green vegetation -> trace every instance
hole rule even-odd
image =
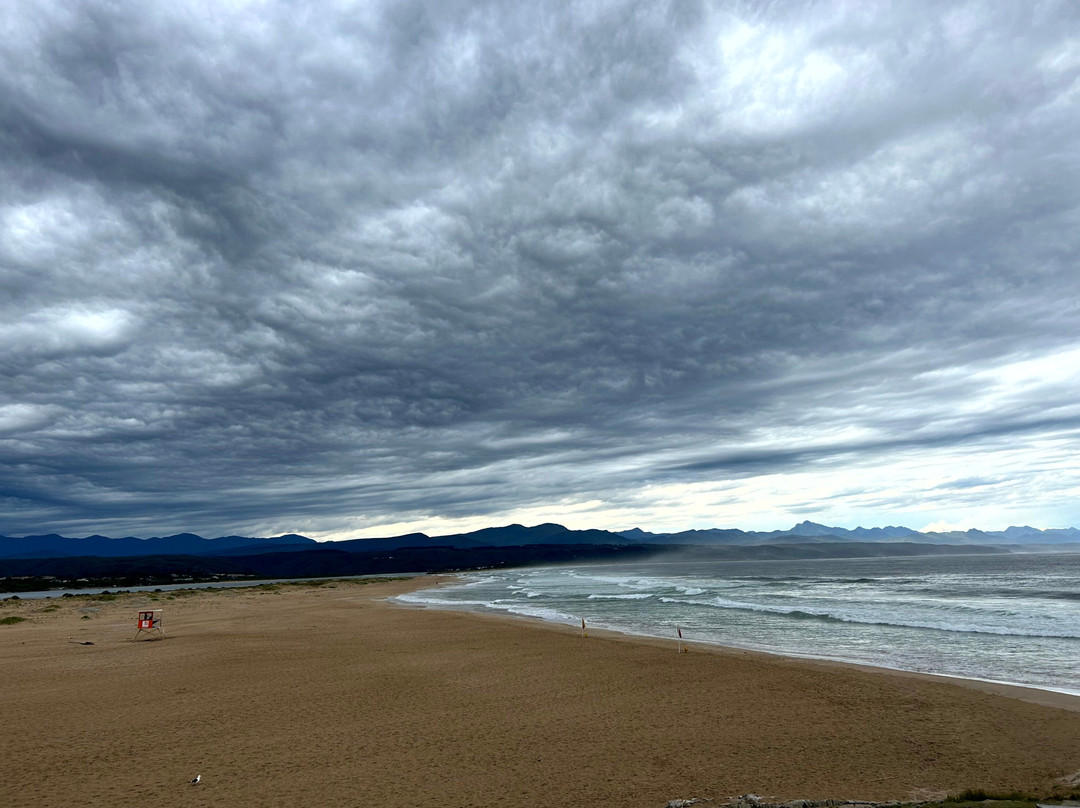
[[[4,618],[0,618],[0,625],[11,625],[26,621],[27,618],[12,615]]]
[[[993,799],[995,803],[1028,803],[1040,798],[1034,795],[1013,791],[1006,794],[1000,794],[993,792],[989,792],[984,789],[965,789],[958,794],[951,794],[945,798],[945,802],[951,805],[967,803],[985,803],[987,799]]]
[[[177,590],[172,590],[172,594],[166,597],[168,599],[186,598],[195,596],[206,590],[192,589],[179,589]]]
[[[966,789],[958,794],[949,796],[944,802],[951,804],[981,802],[992,800],[996,802],[1017,802],[1024,803],[1036,800],[1040,797],[1019,792],[1000,793],[988,792],[983,789]]]
[[[403,578],[397,577],[380,576],[367,578],[333,578],[309,580],[286,580],[249,587],[254,591],[278,592],[285,587],[322,588],[334,589],[341,585],[363,585],[403,580]]]

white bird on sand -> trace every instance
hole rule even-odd
[[[195,777],[195,778],[190,781],[189,781],[191,785],[196,785],[200,783],[201,779],[201,774],[200,774]]]

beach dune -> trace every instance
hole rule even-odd
[[[903,799],[968,788],[1047,791],[1057,778],[1080,771],[1080,712],[924,678],[726,650],[675,653],[675,644],[577,631],[570,627],[390,605],[385,597],[435,583],[431,577],[384,583],[348,583],[206,592],[181,597],[125,595],[108,602],[73,599],[0,603],[0,616],[26,616],[26,622],[0,627],[0,805],[7,806],[481,806],[660,806],[675,798],[725,799],[749,792],[779,799]],[[164,609],[165,641],[132,642],[136,609],[151,606]]]

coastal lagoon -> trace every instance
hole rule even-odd
[[[789,655],[846,661],[904,670],[1023,685],[1080,695],[1080,554],[1011,554],[999,555],[747,562],[658,559],[648,563],[565,566],[469,573],[458,584],[406,594],[400,600],[426,606],[511,614],[574,624],[643,635],[674,638],[679,627],[688,642],[708,643]]]

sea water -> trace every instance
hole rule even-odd
[[[682,560],[666,557],[643,563],[561,566],[468,573],[458,583],[400,596],[402,601],[434,607],[506,613],[578,625],[583,617],[589,627],[675,639],[679,629],[687,642],[709,643],[790,655],[847,661],[897,669],[1016,684],[1080,695],[1080,553],[976,555],[898,558],[743,562]]]

